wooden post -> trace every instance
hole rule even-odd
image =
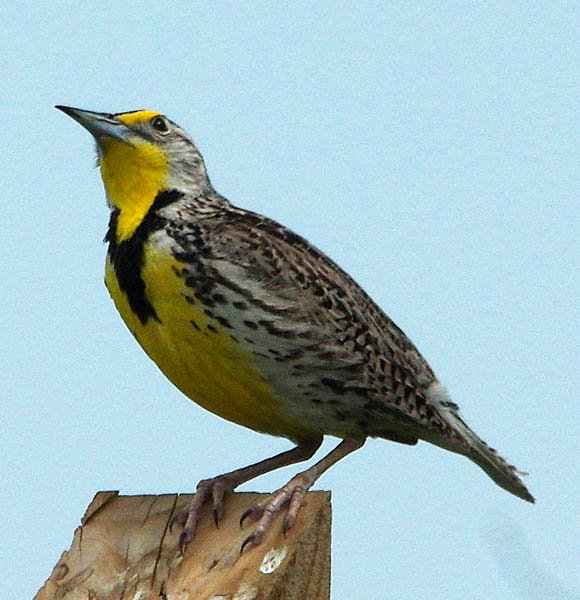
[[[212,519],[210,507],[206,506],[194,538],[182,556],[179,551],[178,541],[181,528],[177,526],[169,533],[169,524],[175,511],[190,501],[191,496],[178,494],[133,496],[119,496],[117,491],[97,493],[85,512],[80,525],[75,531],[71,548],[64,552],[47,581],[34,597],[38,600],[330,600],[330,538],[331,512],[329,492],[312,492],[308,494],[294,527],[284,536],[282,532],[283,514],[279,515],[261,545],[247,548],[240,554],[241,543],[251,531],[252,523],[245,523],[242,531],[238,520],[245,510],[265,495],[254,493],[236,493],[226,499],[226,515],[217,529]]]

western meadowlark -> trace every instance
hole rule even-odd
[[[177,519],[184,527],[180,540],[181,548],[192,539],[202,503],[211,501],[216,522],[223,516],[224,495],[256,476],[312,457],[326,434],[343,440],[325,458],[293,478],[264,502],[241,517],[252,515],[258,524],[244,543],[260,544],[274,517],[287,504],[283,529],[293,526],[306,492],[327,468],[363,445],[369,435],[413,446],[420,439],[465,456],[481,467],[500,487],[529,502],[535,501],[514,469],[471,430],[421,354],[403,332],[343,270],[309,242],[273,220],[233,205],[211,187],[202,156],[187,132],[160,113],[142,110],[111,114],[57,106],[95,136],[100,169],[111,214],[107,234],[106,285],[125,323],[151,359],[185,395],[214,414],[257,431],[288,438],[296,444],[295,448],[249,466],[198,483],[193,501],[179,512]]]

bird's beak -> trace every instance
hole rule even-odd
[[[98,143],[103,138],[113,138],[130,144],[130,134],[134,132],[121,121],[111,114],[90,111],[59,105],[55,107],[71,117],[79,123],[93,135]]]

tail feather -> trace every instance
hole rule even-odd
[[[535,500],[522,481],[519,476],[527,474],[517,470],[499,455],[496,450],[490,447],[470,429],[460,416],[456,405],[451,402],[448,393],[440,383],[434,382],[427,390],[429,400],[436,408],[438,413],[449,426],[450,430],[450,436],[439,436],[429,441],[447,449],[465,455],[485,471],[494,482],[512,494],[534,504]]]

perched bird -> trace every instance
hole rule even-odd
[[[106,284],[119,313],[146,353],[184,394],[210,412],[256,431],[289,438],[296,447],[260,462],[198,483],[193,501],[179,512],[177,519],[184,527],[179,541],[182,548],[192,539],[202,504],[211,501],[216,524],[223,515],[224,496],[244,482],[278,468],[311,458],[327,434],[342,440],[334,450],[242,516],[252,516],[258,523],[243,544],[260,544],[275,515],[285,506],[284,530],[293,526],[306,492],[327,468],[363,445],[369,435],[412,446],[422,439],[475,461],[500,487],[527,501],[535,502],[515,470],[469,428],[433,371],[411,341],[348,274],[308,241],[271,219],[235,206],[212,188],[201,154],[187,132],[160,113],[142,110],[111,114],[56,106],[88,130],[96,140],[98,161],[111,214],[107,234]]]

